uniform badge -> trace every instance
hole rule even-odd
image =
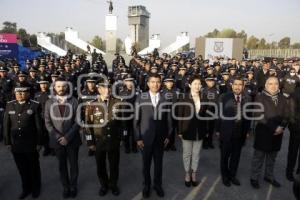
[[[100,123],[104,123],[104,119],[100,119]]]
[[[12,115],[16,113],[16,111],[9,111],[9,115],[10,114]]]
[[[33,110],[29,109],[28,111],[27,109],[27,114],[29,114],[29,115],[33,114]]]

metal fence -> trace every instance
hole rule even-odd
[[[296,57],[300,57],[300,49],[258,49],[256,50],[249,50],[249,58],[254,59],[252,58],[265,57],[272,57],[287,58]]]

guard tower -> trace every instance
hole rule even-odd
[[[128,17],[130,33],[130,37],[133,43],[137,43],[138,44],[138,48],[141,50],[149,46],[149,23],[150,13],[147,11],[145,6],[137,5],[139,6],[129,6],[128,13]]]

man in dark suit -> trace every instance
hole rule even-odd
[[[244,107],[245,103],[250,102],[250,98],[243,93],[244,87],[244,83],[241,77],[234,77],[232,85],[232,92],[226,93],[220,96],[219,103],[219,111],[220,115],[218,120],[216,129],[217,133],[220,137],[221,161],[221,172],[223,183],[227,187],[231,186],[231,183],[235,185],[240,185],[240,181],[236,177],[238,167],[239,163],[242,146],[243,146],[250,126],[250,122],[244,117],[248,116],[249,117],[248,113],[244,113]]]
[[[61,181],[64,188],[63,193],[63,197],[66,198],[70,197],[75,198],[77,195],[77,182],[79,170],[78,167],[78,158],[79,146],[81,145],[81,141],[79,131],[79,126],[76,122],[76,115],[78,104],[77,99],[69,95],[70,88],[68,87],[68,83],[62,78],[58,78],[54,84],[54,88],[55,96],[46,101],[45,112],[45,124],[48,131],[50,135],[49,137],[50,147],[54,149],[59,162],[59,169]],[[68,160],[70,167],[70,174],[68,168]]]
[[[164,196],[164,192],[162,188],[162,173],[163,157],[164,147],[168,144],[170,136],[172,132],[172,123],[170,107],[170,102],[167,101],[159,92],[161,85],[161,77],[157,74],[149,74],[149,78],[147,84],[150,90],[141,94],[137,97],[136,104],[136,115],[134,121],[134,129],[138,147],[139,147],[142,153],[143,159],[143,165],[144,185],[143,194],[144,198],[148,198],[150,196],[151,178],[150,172],[152,157],[154,160],[154,188],[156,191],[158,196],[162,197]]]
[[[22,183],[23,191],[19,197],[19,199],[25,199],[31,193],[33,198],[38,198],[40,194],[41,182],[41,175],[38,152],[41,148],[43,136],[39,102],[29,100],[30,92],[29,94],[30,89],[28,84],[17,83],[15,90],[14,88],[16,100],[7,103],[6,111],[5,111],[3,124],[4,126],[4,141],[11,151],[21,177]]]

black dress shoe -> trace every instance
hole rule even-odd
[[[95,152],[89,149],[88,152],[88,156],[90,157],[95,155]]]
[[[23,191],[19,196],[19,199],[24,199],[28,196],[29,196],[31,192],[27,191]]]
[[[120,193],[120,191],[118,187],[117,186],[113,186],[111,189],[112,193],[114,196],[118,196]]]
[[[143,193],[142,191],[143,195],[143,198],[149,198],[150,196],[150,187],[149,186],[145,186],[143,189]]]
[[[156,191],[157,195],[157,196],[162,197],[164,197],[164,192],[161,186],[154,186],[154,190]]]
[[[295,180],[295,179],[292,173],[287,173],[286,176],[287,180],[291,181],[292,182],[296,181]]]
[[[67,188],[66,187],[63,191],[63,195],[62,193],[63,198],[69,198],[70,196],[70,190]]]
[[[46,156],[50,155],[51,151],[50,149],[44,149],[43,154],[43,156]]]
[[[215,148],[213,144],[209,144],[208,146],[210,149],[214,149]]]
[[[78,189],[74,188],[70,190],[70,197],[72,198],[76,198],[77,194],[77,190]]]
[[[192,183],[191,181],[186,181],[185,179],[185,186],[187,187],[191,187]]]
[[[170,150],[173,151],[177,151],[176,147],[174,145],[170,147]]]
[[[229,179],[227,178],[223,178],[223,182],[224,186],[229,187],[231,186],[231,183]]]
[[[99,190],[99,196],[105,196],[107,194],[108,190],[108,188],[106,187],[101,187]]]
[[[203,145],[203,149],[207,149],[206,150],[208,149],[208,145]]]
[[[131,153],[130,152],[130,149],[127,149],[126,147],[125,152],[127,154]]]
[[[281,184],[277,181],[275,179],[271,180],[271,179],[265,177],[264,180],[272,185],[277,188],[281,187]]]
[[[256,180],[250,179],[251,186],[255,189],[259,189],[260,187],[258,180]]]
[[[52,148],[51,151],[51,156],[56,156],[55,152]]]
[[[39,197],[40,195],[40,191],[39,190],[37,191],[32,192],[32,198],[35,199]]]
[[[235,177],[231,179],[231,183],[234,185],[239,186],[241,185],[240,181],[236,178]]]
[[[199,182],[197,181],[192,181],[192,186],[195,187],[199,185]]]
[[[133,148],[135,149],[132,149],[133,154],[134,153],[137,153],[138,152],[137,149]]]

